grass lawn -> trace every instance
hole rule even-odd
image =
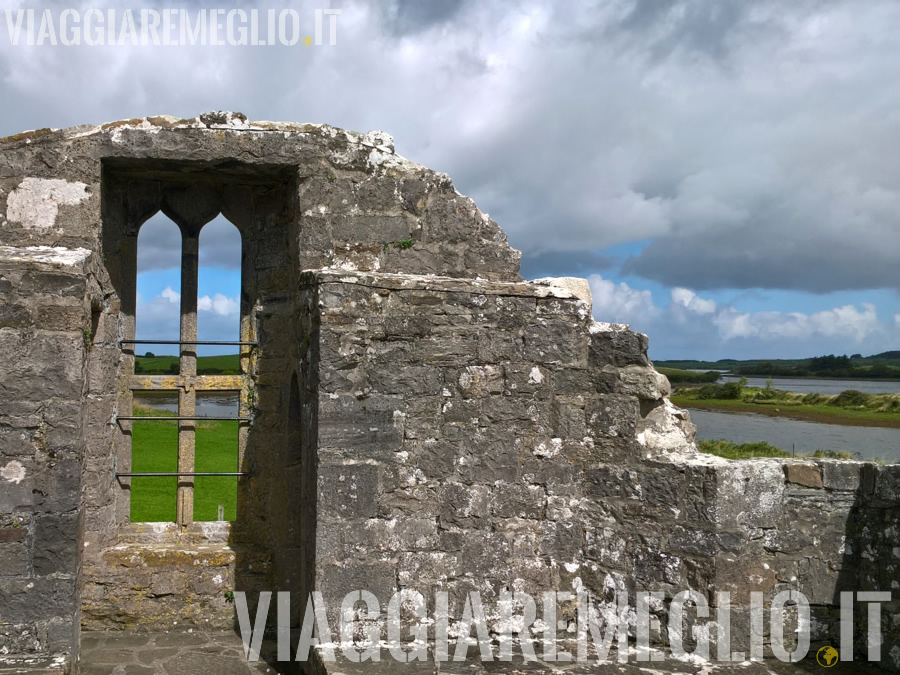
[[[230,354],[229,355],[201,356],[197,358],[197,366],[198,374],[223,374],[227,375],[240,374],[239,354]],[[178,356],[135,356],[135,372],[139,374],[172,374],[178,372],[179,360]]]
[[[178,427],[175,421],[135,421],[133,425],[132,446],[132,472],[160,472],[177,471]],[[197,422],[195,450],[195,472],[237,472],[238,421]],[[131,522],[166,522],[175,520],[177,483],[177,477],[136,477],[132,479],[131,504]],[[213,521],[218,519],[218,504],[224,505],[225,519],[232,522],[236,518],[237,477],[196,477],[194,492],[194,521]],[[139,406],[135,408],[135,415],[166,417],[174,414]]]

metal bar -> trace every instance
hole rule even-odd
[[[120,340],[120,345],[130,344],[173,345],[181,345],[185,344],[198,345],[218,345],[251,346],[258,346],[258,342],[252,341],[210,341],[188,340]]]
[[[116,421],[133,421],[137,420],[144,421],[251,421],[251,417],[221,417],[187,416],[117,416]]]
[[[115,477],[166,477],[189,476],[207,476],[211,477],[226,476],[246,476],[251,475],[247,472],[130,472],[128,473],[116,473]]]

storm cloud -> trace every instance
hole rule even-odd
[[[900,70],[900,5],[892,0],[756,1],[749,2],[624,0],[571,3],[454,0],[450,2],[281,2],[259,4],[260,9],[294,7],[311,32],[315,8],[340,8],[336,47],[13,47],[0,29],[0,134],[163,113],[191,117],[210,109],[238,109],[252,118],[324,122],[357,130],[382,129],[394,135],[399,153],[452,176],[459,191],[470,195],[508,232],[510,243],[522,251],[526,276],[619,274],[671,288],[791,290],[816,294],[855,290],[860,309],[868,289],[900,288],[900,155],[893,150],[900,138],[900,89],[893,85]],[[172,244],[161,241],[156,248],[160,265]],[[635,242],[643,244],[623,254],[608,250]],[[249,10],[253,3],[220,3]],[[107,6],[102,2],[84,2],[82,8]],[[178,6],[147,2],[146,7]]]

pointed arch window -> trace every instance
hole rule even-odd
[[[135,403],[131,415],[117,418],[131,423],[132,441],[131,466],[115,475],[121,480],[130,480],[131,521],[174,521],[182,527],[197,521],[234,520],[236,512],[237,481],[247,473],[241,471],[250,410],[249,356],[256,343],[251,338],[246,308],[241,307],[241,234],[218,210],[203,210],[203,200],[192,201],[188,194],[175,199],[144,224],[138,237],[138,271],[142,266],[142,247],[150,249],[151,260],[181,250],[176,262],[180,276],[169,271],[165,288],[149,304],[142,291],[153,286],[137,280],[138,293],[135,335],[122,341],[123,347],[133,347],[135,367],[127,382]],[[177,246],[172,233],[143,237],[143,230],[167,220],[177,231]],[[148,409],[147,400],[168,394],[170,403],[167,415]],[[169,305],[178,305],[177,317],[166,316]],[[142,315],[148,305],[154,310]]]

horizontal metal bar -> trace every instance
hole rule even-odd
[[[115,477],[165,477],[188,476],[207,476],[211,477],[224,476],[246,476],[251,475],[247,472],[130,472],[128,473],[116,473]]]
[[[258,342],[252,341],[185,341],[163,340],[120,340],[120,345],[128,344],[171,345],[218,345],[251,346],[258,346]]]
[[[116,421],[135,421],[139,420],[144,421],[251,421],[250,417],[222,417],[184,416],[117,416]]]

